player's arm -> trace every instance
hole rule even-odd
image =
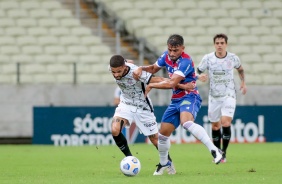
[[[191,82],[184,84],[177,84],[177,85],[176,87],[181,89],[188,90],[193,90],[195,87],[195,83]],[[165,81],[169,81],[170,79],[162,77],[153,76],[150,81],[150,83],[159,83]]]
[[[242,65],[238,68],[237,69],[239,76],[239,77],[241,81],[240,89],[242,93],[242,94],[246,94],[247,90],[246,86],[245,81],[244,69],[243,69]]]
[[[179,82],[185,78],[177,74],[173,74],[171,78],[172,79],[165,80],[158,83],[149,83],[146,88],[145,95],[146,96],[152,88],[161,89],[172,89],[178,86]]]
[[[138,67],[135,71],[134,69],[133,76],[135,80],[139,80],[140,77],[142,73],[142,71],[144,71],[154,74],[158,72],[161,68],[159,67],[155,64],[151,65],[145,66],[142,66]]]

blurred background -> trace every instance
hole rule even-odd
[[[186,52],[190,54],[197,66],[204,54],[214,51],[213,42],[213,36],[218,33],[224,33],[229,36],[228,51],[236,53],[239,57],[245,70],[248,93],[244,96],[238,93],[237,102],[238,106],[270,106],[267,110],[271,111],[271,106],[282,106],[282,44],[282,0],[131,0],[0,0],[0,100],[0,143],[30,143],[34,133],[34,107],[109,107],[113,108],[114,92],[116,85],[112,76],[108,69],[109,58],[114,54],[122,54],[125,58],[134,60],[136,65],[146,65],[154,63],[158,57],[166,48],[166,41],[169,35],[175,33],[183,35],[186,47]],[[170,90],[153,90],[150,95],[155,106],[166,106],[170,101]],[[203,105],[207,105],[208,83],[197,82],[203,99]],[[156,75],[165,76],[165,72],[161,71]],[[273,116],[281,119],[276,111]],[[239,79],[235,70],[237,83]]]

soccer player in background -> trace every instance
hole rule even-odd
[[[246,94],[247,90],[245,82],[244,70],[240,61],[239,57],[233,53],[227,52],[227,47],[228,39],[227,35],[223,34],[216,34],[213,39],[215,51],[205,55],[202,59],[200,63],[197,68],[197,72],[200,74],[207,70],[210,81],[209,97],[208,110],[208,116],[209,120],[212,124],[212,136],[214,144],[220,149],[221,147],[221,139],[222,143],[223,159],[220,161],[224,163],[227,161],[226,158],[227,148],[229,144],[231,136],[231,123],[234,116],[236,105],[236,91],[235,87],[233,69],[237,69],[241,81],[240,88],[243,95]],[[222,132],[220,131],[222,126]]]
[[[194,64],[190,56],[184,52],[185,47],[184,44],[184,40],[182,36],[177,34],[174,34],[169,36],[167,43],[168,48],[158,59],[153,65],[139,67],[134,73],[135,78],[141,77],[141,71],[146,71],[154,74],[159,71],[162,67],[165,67],[170,78],[169,80],[162,81],[158,83],[151,83],[146,86],[146,95],[152,88],[163,89],[172,89],[173,94],[172,95],[171,103],[168,107],[163,115],[158,137],[158,149],[160,158],[160,162],[155,170],[154,175],[162,175],[165,170],[171,168],[171,163],[167,158],[170,146],[170,141],[169,137],[174,130],[180,125],[182,125],[184,129],[188,131],[205,145],[214,158],[216,164],[220,163],[222,156],[221,151],[213,143],[204,128],[194,122],[201,105],[202,100],[196,86],[196,80],[197,78],[195,73]],[[177,87],[177,83],[184,84],[189,82],[191,82],[195,85],[193,90],[184,90]]]

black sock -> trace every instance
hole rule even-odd
[[[168,160],[172,162],[172,160],[168,152]],[[156,145],[155,147],[158,149],[158,147]]]
[[[223,138],[223,147],[222,151],[226,154],[226,151],[230,141],[231,135],[231,128],[230,126],[228,127],[222,127],[223,131],[222,140]]]
[[[131,153],[126,139],[122,133],[121,133],[117,136],[113,136],[113,138],[116,144],[119,148],[124,154],[126,156],[132,156],[132,154]]]
[[[218,130],[212,130],[212,137],[214,145],[218,148],[221,149],[221,133],[220,129]]]

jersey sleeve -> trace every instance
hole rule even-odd
[[[176,71],[174,71],[174,74],[177,74],[183,77],[187,76],[190,73],[194,71],[194,68],[193,63],[191,59],[186,58],[184,59],[180,62]]]
[[[150,82],[151,78],[153,75],[151,73],[144,71],[142,71],[142,73],[139,79],[141,82],[148,84]]]
[[[157,66],[161,68],[162,67],[166,66],[165,62],[166,52],[164,52],[158,59],[155,63]]]
[[[197,70],[201,70],[199,71],[203,72],[207,69],[208,63],[208,55],[205,55],[202,59],[197,68],[199,69]]]
[[[234,68],[238,69],[241,65],[241,62],[238,56],[236,55],[234,55]]]

